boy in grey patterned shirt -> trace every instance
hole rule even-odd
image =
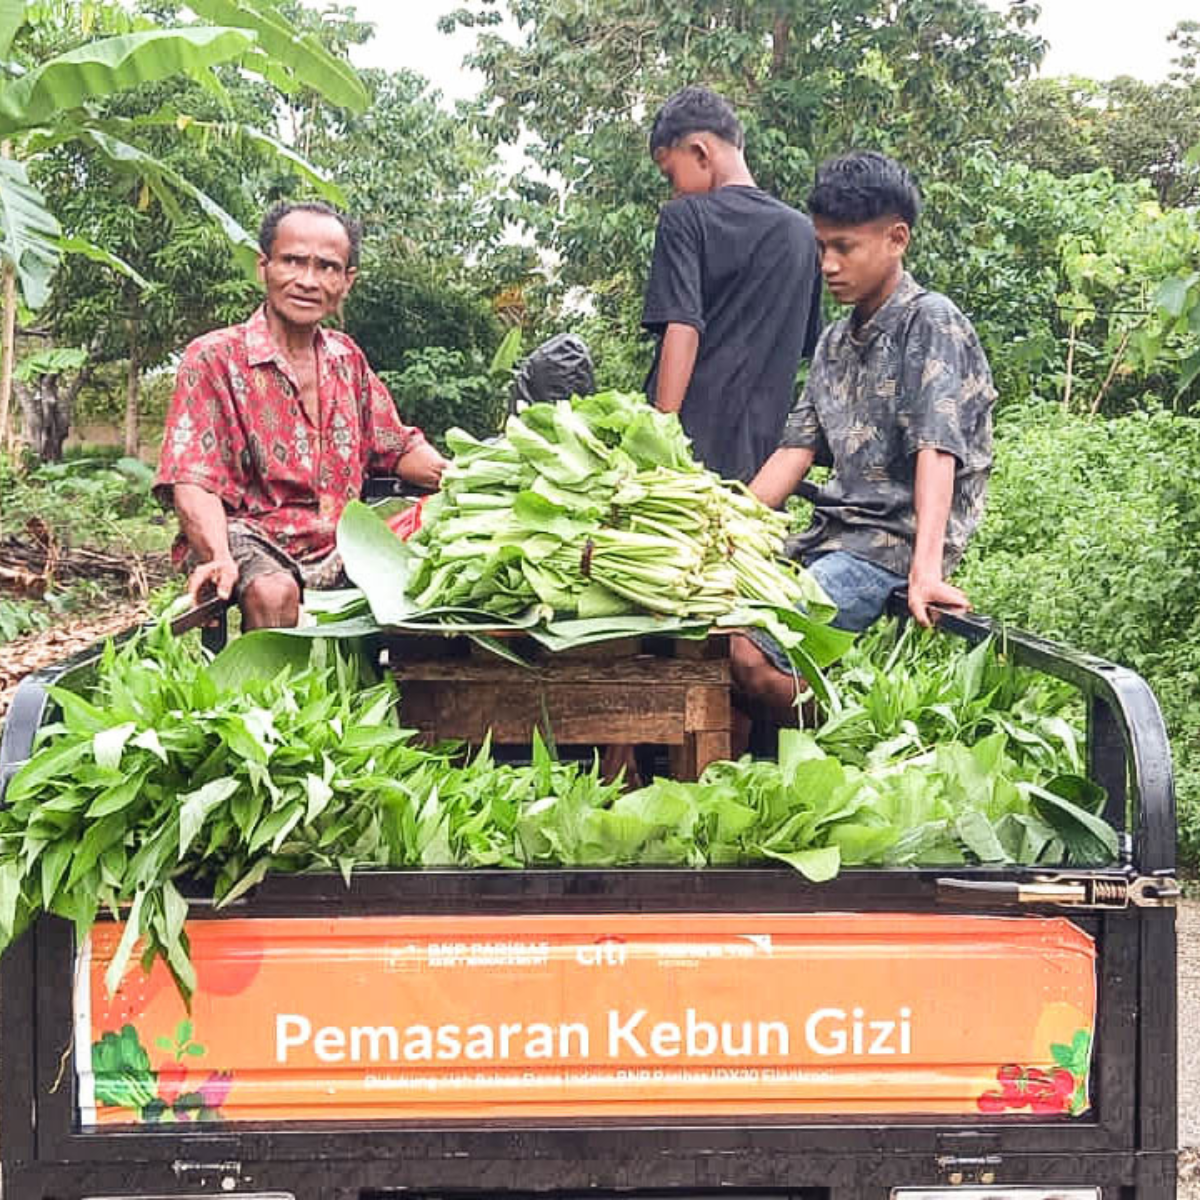
[[[903,258],[921,205],[916,186],[905,168],[879,153],[858,151],[823,163],[808,204],[818,238],[825,281],[836,300],[855,306],[851,315],[828,328],[818,344],[805,390],[789,416],[781,444],[750,484],[751,490],[768,505],[781,506],[814,464],[832,466],[834,475],[821,490],[809,528],[793,539],[788,551],[803,560],[840,610],[835,625],[860,631],[880,616],[892,591],[907,583],[909,610],[921,625],[931,624],[930,604],[969,608],[967,597],[947,581],[982,514],[992,455],[991,411],[996,395],[987,361],[971,323],[947,297],[923,290],[904,269]],[[779,709],[793,703],[796,684],[770,643],[739,636],[732,647],[734,677],[743,693]]]

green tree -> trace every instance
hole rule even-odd
[[[1023,84],[1015,90],[1013,119],[1007,143],[1012,153],[1030,165],[1064,176],[1105,168],[1121,181],[1148,180],[1163,207],[1188,207],[1200,203],[1200,164],[1187,156],[1200,128],[1200,22],[1189,21],[1180,23],[1169,36],[1176,45],[1172,71],[1166,80],[1155,84],[1126,76],[1103,83],[1082,79],[1038,79]]]
[[[347,116],[336,129],[323,127],[309,144],[312,160],[336,173],[355,214],[364,221],[367,239],[394,239],[410,251],[460,269],[468,255],[473,261],[495,249],[501,235],[502,216],[492,202],[498,189],[496,145],[481,126],[464,117],[465,105],[457,112],[447,111],[426,80],[411,71],[369,71],[362,74],[372,100],[364,114]]]
[[[141,183],[137,194],[152,194],[174,218],[183,214],[180,194],[197,207],[233,241],[243,266],[252,262],[254,240],[225,209],[184,175],[146,149],[139,124],[98,108],[105,98],[171,77],[184,77],[222,97],[226,96],[212,69],[233,61],[286,89],[315,86],[334,102],[361,108],[367,98],[351,67],[330,55],[313,36],[298,36],[268,0],[190,0],[190,7],[203,18],[224,24],[164,29],[112,2],[30,4],[22,0],[0,0],[0,57],[10,81],[0,87],[0,137],[14,157],[0,159],[0,254],[32,309],[44,305],[61,252],[72,249],[107,263],[142,285],[141,275],[108,251],[79,237],[63,238],[60,224],[28,177],[26,163],[61,145],[74,144],[92,150]],[[15,307],[10,287],[6,287],[5,356],[0,372],[0,427],[7,429],[13,347],[15,343]],[[160,128],[187,126],[186,114],[168,110],[149,123]],[[97,30],[113,35],[95,39]]]
[[[487,28],[499,19],[494,3],[472,0],[469,8],[450,17],[448,25],[473,25],[480,30],[474,61],[487,78],[485,98],[501,135],[513,141],[523,135],[540,173],[518,180],[513,207],[542,243],[562,255],[562,282],[598,288],[608,295],[639,290],[649,258],[655,211],[665,192],[645,149],[649,114],[678,86],[701,80],[726,94],[746,122],[749,161],[760,183],[792,203],[803,201],[816,161],[835,150],[866,144],[899,154],[924,176],[952,174],[964,147],[1001,129],[1009,85],[1036,66],[1044,46],[1026,30],[1037,10],[1021,1],[999,15],[978,0],[823,0],[508,0],[520,37],[511,43]]]

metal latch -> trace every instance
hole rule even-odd
[[[997,1169],[1002,1161],[999,1155],[964,1156],[962,1155],[937,1155],[936,1161],[938,1169],[946,1183],[956,1187],[971,1184],[993,1185],[996,1181]]]
[[[991,881],[944,878],[937,879],[937,896],[940,901],[953,904],[1038,905],[1099,909],[1123,909],[1129,907],[1174,907],[1181,893],[1177,880],[1169,876],[1139,876],[1132,879],[1110,876],[1085,876],[1053,875],[1027,881]]]

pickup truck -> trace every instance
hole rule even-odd
[[[272,1200],[498,1197],[786,1197],[793,1200],[1171,1200],[1176,1187],[1175,817],[1168,740],[1154,695],[1131,671],[974,617],[944,617],[942,635],[976,641],[997,632],[1017,662],[1075,684],[1086,707],[1089,775],[1108,792],[1107,819],[1122,832],[1120,862],[1100,869],[849,869],[817,886],[787,868],[385,872],[357,875],[348,889],[339,876],[269,877],[229,910],[194,910],[188,928],[200,983],[190,1013],[156,969],[109,1002],[102,982],[116,927],[102,924],[79,946],[67,922],[43,916],[0,960],[0,1159],[6,1200],[101,1200],[228,1196]],[[0,742],[0,786],[30,754],[37,729],[53,708],[45,689],[77,661],[24,681]]]

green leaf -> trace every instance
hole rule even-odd
[[[0,950],[6,947],[13,939],[16,929],[16,916],[18,903],[20,899],[22,870],[19,862],[12,860],[0,862]]]
[[[211,781],[196,791],[180,796],[179,827],[179,845],[178,860],[182,861],[189,848],[210,814],[215,808],[224,803],[237,792],[242,785],[236,778],[226,777]]]
[[[767,857],[781,861],[792,867],[810,881],[816,883],[828,882],[838,875],[841,863],[840,850],[835,846],[786,852],[763,849],[763,854]]]
[[[183,215],[171,194],[172,189],[191,199],[229,240],[234,257],[249,278],[257,279],[258,241],[214,200],[168,164],[130,144],[108,134],[99,128],[80,125],[73,130],[73,136],[79,140],[90,143],[106,157],[115,168],[141,175],[176,219]]]
[[[218,908],[226,907],[242,897],[247,892],[261,882],[273,865],[269,857],[263,857],[254,863],[250,868],[221,898],[217,904]]]
[[[145,289],[151,286],[148,280],[126,261],[104,248],[79,235],[68,237],[59,237],[54,244],[61,254],[75,254],[109,267],[119,274],[133,281],[141,288]]]
[[[85,742],[67,742],[41,750],[22,767],[10,781],[5,796],[8,805],[15,805],[35,794],[49,781],[69,776],[84,758],[93,756],[91,739]]]
[[[1154,295],[1154,302],[1168,317],[1177,318],[1183,314],[1190,290],[1200,281],[1200,272],[1194,272],[1187,276],[1177,276],[1166,279],[1159,285]]]
[[[0,0],[0,60],[10,59],[13,40],[24,23],[27,0]]]
[[[47,691],[59,708],[62,719],[67,729],[75,733],[93,734],[109,725],[112,720],[103,710],[69,689],[51,686]]]
[[[169,763],[169,759],[156,730],[152,729],[145,729],[131,740],[131,745],[149,751],[165,764]]]
[[[1176,395],[1176,400],[1185,392],[1200,375],[1200,349],[1182,363],[1178,388]],[[1196,307],[1195,312],[1200,313],[1200,306]]]
[[[308,772],[306,779],[307,808],[305,814],[305,823],[311,823],[325,810],[334,794],[332,788],[320,777]]]
[[[129,722],[118,726],[98,731],[94,736],[92,742],[93,754],[96,762],[101,768],[120,769],[124,748],[137,727],[135,723]]]
[[[405,594],[412,566],[412,554],[375,511],[359,501],[351,501],[345,508],[337,526],[336,539],[348,576],[366,595],[375,619],[382,625],[397,624],[414,613],[415,607]]]
[[[234,121],[213,122],[197,120],[166,108],[152,115],[123,119],[109,117],[95,126],[123,140],[136,136],[137,131],[146,128],[167,129],[187,137],[204,149],[214,137],[228,138],[257,148],[288,173],[295,172],[321,197],[333,204],[344,207],[347,203],[345,193],[334,180],[290,147],[251,125]],[[202,78],[213,79],[212,73],[204,72]]]
[[[276,65],[282,65],[299,84],[316,90],[332,104],[360,114],[368,108],[370,97],[352,66],[329,53],[314,34],[299,34],[267,0],[188,0],[190,8],[203,18],[223,24],[253,31],[259,43]]]
[[[1115,861],[1119,853],[1119,844],[1116,832],[1107,822],[1046,788],[1030,783],[1019,785],[1029,795],[1032,806],[1038,814],[1051,825],[1067,847],[1069,861],[1076,865],[1097,865]]]
[[[273,680],[286,669],[294,676],[308,666],[311,649],[310,641],[281,631],[265,629],[246,633],[227,644],[210,664],[207,673],[217,687],[223,691],[240,691],[250,682]]]
[[[105,973],[106,990],[110,999],[114,996],[120,984],[135,946],[142,933],[141,916],[147,893],[140,888],[136,894],[126,919],[121,939]]]
[[[12,159],[0,158],[0,256],[13,267],[18,277],[25,302],[32,309],[40,309],[48,299],[50,281],[58,265],[59,253],[57,244],[61,231],[58,221],[49,210],[41,193],[30,184],[23,164]]]
[[[991,824],[983,813],[975,809],[959,814],[954,824],[956,834],[971,853],[982,863],[997,863],[1009,861],[1009,857]]]
[[[157,29],[93,41],[44,62],[0,89],[0,138],[44,124],[65,111],[77,109],[112,94],[180,74],[193,78],[219,64],[237,58],[253,45],[254,38],[241,29],[198,27],[165,30]]]
[[[522,332],[520,326],[514,325],[505,335],[495,353],[489,367],[489,374],[508,374],[515,365],[521,354],[522,344]]]
[[[149,768],[145,768],[128,777],[120,783],[101,792],[87,809],[86,815],[89,820],[95,820],[122,811],[139,799]]]

